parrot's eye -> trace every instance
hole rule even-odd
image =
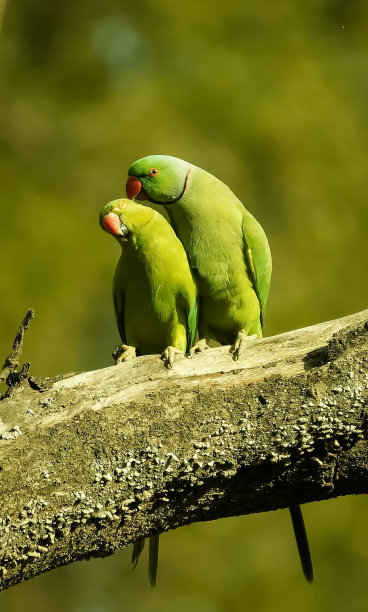
[[[151,168],[149,171],[149,176],[154,177],[156,177],[158,175],[159,171],[157,168]]]

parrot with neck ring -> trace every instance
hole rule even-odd
[[[262,338],[265,310],[271,281],[272,261],[268,240],[261,226],[241,202],[223,182],[201,168],[175,157],[163,155],[150,155],[134,162],[129,169],[126,189],[128,198],[147,201],[164,206],[176,234],[183,244],[197,286],[199,297],[198,342],[191,348],[191,353],[206,349],[211,338],[223,345],[230,344],[234,359],[238,359],[244,352],[247,342],[253,338]],[[299,506],[291,506],[290,511],[304,575],[310,583],[313,579],[313,568],[302,514]]]

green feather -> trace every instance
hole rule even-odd
[[[198,322],[198,306],[197,301],[192,303],[189,309],[188,316],[187,339],[187,351],[189,351],[195,343],[195,339],[197,330]]]
[[[272,269],[272,260],[267,238],[261,226],[245,208],[244,213],[242,227],[244,237],[245,249],[245,254],[248,262],[252,277],[253,285],[256,291],[261,307],[261,325],[263,329],[266,305],[270,286]]]
[[[159,535],[149,537],[149,573],[148,571],[149,584],[152,588],[155,587],[156,583],[158,564],[159,540]]]
[[[138,563],[141,554],[144,548],[145,543],[145,539],[143,538],[139,538],[133,545],[133,549],[131,561],[133,565],[133,570],[135,569]]]
[[[124,318],[124,296],[123,291],[119,290],[119,278],[117,274],[114,275],[113,290],[113,300],[115,316],[120,336],[122,343],[126,344],[127,343],[125,331]]]

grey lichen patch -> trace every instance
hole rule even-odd
[[[44,397],[46,398],[41,398],[38,403],[42,408],[48,408],[51,406],[52,406],[54,399],[50,397]]]
[[[51,389],[54,385],[56,383],[76,375],[75,371],[65,374],[52,377],[48,377],[40,378],[42,377],[29,376],[28,381],[29,386],[33,389],[43,393]]]
[[[74,501],[75,503],[79,503],[82,501],[86,500],[86,493],[82,491],[76,491],[74,494]]]
[[[6,440],[13,440],[15,439],[22,434],[19,425],[15,425],[8,431],[3,432],[0,436],[1,439]]]

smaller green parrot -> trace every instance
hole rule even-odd
[[[172,367],[175,354],[188,352],[194,343],[197,327],[198,314],[197,305],[197,291],[183,246],[164,217],[152,209],[127,199],[120,199],[108,203],[100,213],[100,224],[102,228],[112,234],[121,245],[122,253],[115,272],[113,290],[115,313],[123,350],[118,361],[125,361],[137,355],[154,354],[160,353],[165,346],[161,356],[168,368]]]
[[[176,353],[185,353],[193,346],[197,329],[198,314],[196,285],[193,280],[184,248],[171,227],[162,215],[150,208],[125,199],[118,199],[107,204],[100,213],[100,226],[114,236],[120,244],[122,252],[114,277],[113,294],[116,319],[122,342],[120,361],[125,361],[138,355],[161,353],[167,367],[172,367]],[[159,535],[150,537],[149,556],[149,584],[155,587],[158,562]],[[134,546],[132,562],[136,564],[144,544],[144,540],[138,540]]]

